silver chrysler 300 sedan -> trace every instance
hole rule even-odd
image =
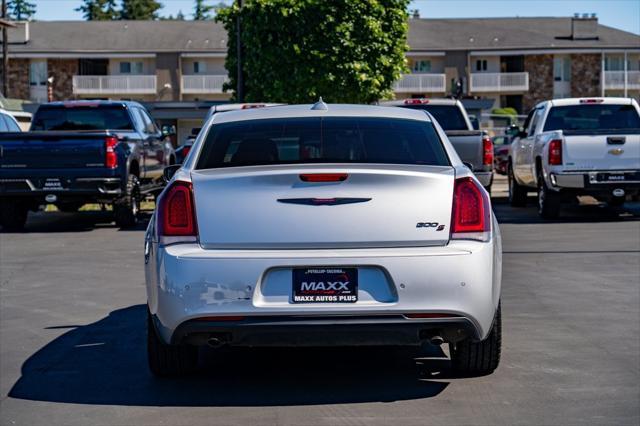
[[[282,106],[214,114],[205,125],[186,160],[161,195],[146,234],[145,253],[148,306],[148,360],[152,373],[162,376],[185,373],[197,366],[198,346],[263,346],[394,345],[449,344],[453,370],[462,375],[490,374],[499,364],[501,339],[500,291],[501,287],[501,238],[487,193],[457,155],[439,125],[425,111],[371,106],[325,104],[321,101],[313,105]]]

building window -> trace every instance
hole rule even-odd
[[[204,62],[196,61],[193,64],[193,72],[196,74],[204,73],[206,68]]]
[[[120,62],[120,73],[123,74],[142,74],[143,72],[143,63],[141,62],[131,62],[125,61],[127,62]]]
[[[570,57],[566,56],[554,56],[554,81],[559,82],[571,82],[571,64]]]
[[[487,71],[487,60],[485,59],[480,59],[476,60],[476,71]]]
[[[624,71],[624,58],[622,57],[605,57],[605,70],[608,71]]]
[[[418,61],[414,61],[413,68],[413,72],[416,73],[426,73],[431,72],[431,61],[429,60],[416,60]]]

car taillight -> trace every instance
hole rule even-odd
[[[429,102],[429,100],[427,99],[419,98],[417,99],[405,99],[404,102],[405,105],[411,105],[428,104]]]
[[[158,234],[162,243],[191,242],[195,242],[197,237],[197,225],[195,215],[194,200],[192,186],[191,182],[179,181],[174,181],[165,191],[160,198],[157,209],[158,221]]]
[[[562,140],[558,139],[550,140],[548,147],[549,151],[548,160],[549,165],[562,165]]]
[[[340,182],[344,181],[348,178],[348,174],[344,173],[314,173],[310,174],[300,174],[299,177],[302,181],[307,182]]]
[[[108,136],[105,140],[105,168],[115,169],[118,165],[117,153],[116,153],[115,149],[118,143],[117,137],[112,136]]]
[[[484,138],[483,139],[483,165],[492,165],[494,160],[494,155],[493,144],[490,138],[486,137]]]
[[[484,241],[488,241],[491,227],[491,218],[490,214],[491,210],[489,196],[479,184],[472,177],[463,177],[455,180],[454,187],[452,215],[451,236],[452,239],[470,239]]]

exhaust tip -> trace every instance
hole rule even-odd
[[[207,345],[210,347],[215,348],[219,348],[225,345],[226,343],[226,341],[221,339],[217,337],[212,337],[207,340]]]
[[[444,339],[440,336],[433,336],[429,339],[429,343],[435,346],[439,346],[445,343]]]

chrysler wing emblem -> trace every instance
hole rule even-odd
[[[621,148],[615,148],[611,149],[607,152],[613,155],[620,155],[625,151]]]

